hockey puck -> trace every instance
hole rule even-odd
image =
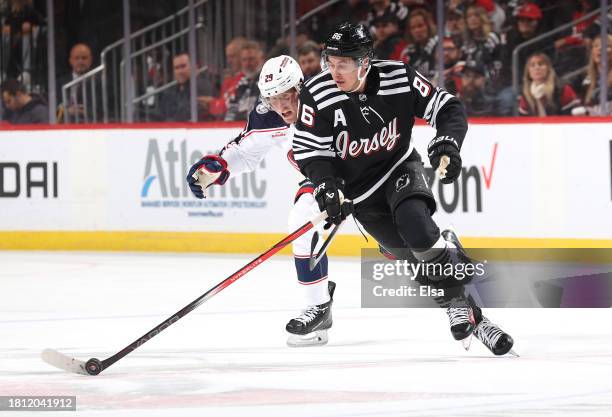
[[[100,360],[96,358],[91,358],[86,363],[85,365],[85,369],[89,375],[98,375],[102,370],[102,364]]]

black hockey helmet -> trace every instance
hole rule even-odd
[[[373,39],[367,27],[361,24],[354,24],[347,21],[339,25],[335,29],[325,42],[325,46],[323,50],[324,55],[332,56],[351,57],[356,59],[368,57],[372,59],[373,53]]]

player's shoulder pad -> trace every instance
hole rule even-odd
[[[253,130],[280,128],[288,126],[283,120],[280,115],[273,110],[260,100],[259,99],[253,110],[249,113],[248,122],[244,132],[247,132]]]
[[[387,77],[394,77],[397,75],[404,75],[407,71],[407,66],[404,62],[395,60],[373,60],[372,64],[378,71],[380,76],[384,78]]]
[[[333,79],[329,70],[324,70],[307,81],[304,85],[300,94],[300,101],[305,103],[308,102],[314,102],[314,104],[318,110],[322,110],[336,103],[349,99],[348,95],[340,90]]]
[[[407,64],[401,61],[393,60],[375,60],[372,65],[378,73],[379,79],[380,81],[378,94],[383,95],[411,94],[414,70]]]

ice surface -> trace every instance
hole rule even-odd
[[[359,259],[330,259],[330,275],[337,283],[330,343],[323,347],[293,349],[286,347],[284,325],[301,307],[299,288],[295,281],[292,258],[278,257],[269,260],[97,377],[68,374],[54,368],[39,359],[43,348],[53,348],[82,360],[94,357],[102,359],[115,353],[246,263],[253,256],[216,256],[208,255],[0,252],[0,395],[77,395],[77,414],[47,412],[43,415],[114,416],[264,416],[268,417],[353,416],[612,416],[612,312],[608,309],[491,309],[485,314],[514,336],[520,358],[492,356],[476,339],[468,353],[450,337],[446,315],[439,309],[360,309]],[[19,416],[42,415],[38,412],[21,412]]]

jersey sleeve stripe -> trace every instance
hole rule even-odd
[[[425,118],[428,123],[433,126],[435,123],[435,118],[434,116],[435,110],[443,96],[444,96],[444,92],[442,90],[438,90],[436,95],[435,98],[432,98],[431,103],[432,105],[429,112]]]
[[[384,80],[380,81],[380,85],[381,87],[395,84],[404,83],[409,83],[409,81],[407,77],[400,77],[402,78],[398,78],[389,80]]]
[[[316,91],[323,87],[330,86],[335,86],[335,82],[332,78],[332,80],[324,81],[319,83],[311,88],[309,88],[309,90],[313,95],[315,91]]]
[[[380,61],[373,64],[373,65],[378,67],[393,66],[404,67],[405,64],[403,62],[397,61]]]
[[[436,99],[433,103],[430,116],[430,122],[433,124],[435,121],[436,110],[438,107],[440,102],[444,97],[446,93],[444,91],[440,90],[437,95]]]
[[[301,147],[307,149],[329,150],[331,143],[327,144],[314,144],[311,142],[302,142],[298,140],[294,137],[293,144],[294,148]]]
[[[321,101],[322,98],[330,94],[335,93],[342,94],[338,88],[328,88],[313,96],[313,98],[317,103]]]
[[[430,118],[433,105],[439,94],[440,90],[436,88],[434,93],[430,99],[426,107],[424,112],[423,119],[427,120],[429,123],[429,118]]]
[[[347,100],[350,98],[346,95],[342,94],[329,99],[322,102],[323,103],[318,104],[318,109],[322,109],[340,101]]]
[[[307,140],[309,139],[314,141],[318,143],[332,142],[333,138],[333,136],[329,136],[323,137],[317,136],[309,132],[296,129],[294,129],[294,137],[299,137],[303,139],[303,140]]]
[[[383,89],[379,90],[378,95],[390,95],[404,93],[411,91],[411,88],[408,86],[403,86],[405,87],[401,87],[392,89]]]
[[[386,73],[380,72],[379,74],[381,78],[390,78],[401,74],[405,76],[406,72],[404,68],[399,68],[401,69],[394,70],[388,73]]]
[[[453,96],[450,94],[446,93],[443,97],[443,98],[434,110],[434,112],[432,118],[432,126],[436,128],[435,122],[438,113],[443,107]]]
[[[328,150],[322,151],[324,150],[321,150],[317,151],[310,151],[306,153],[298,152],[294,152],[294,157],[296,160],[301,160],[317,156],[329,157],[333,158],[335,156],[334,152]]]
[[[307,87],[311,86],[315,81],[324,76],[328,74],[329,74],[329,70],[326,70],[320,73],[321,74],[316,75],[306,82],[305,85]]]

